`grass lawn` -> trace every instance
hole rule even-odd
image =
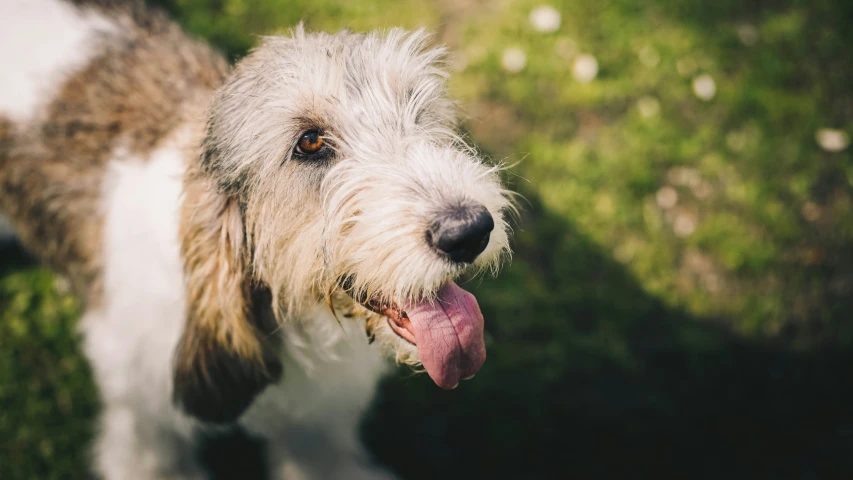
[[[517,163],[506,180],[526,198],[514,238],[516,254],[498,278],[464,286],[476,292],[486,317],[489,360],[476,378],[452,392],[439,391],[428,378],[403,371],[386,382],[364,426],[364,438],[378,459],[407,479],[456,478],[853,478],[853,147],[843,148],[853,134],[853,2],[846,0],[552,0],[561,15],[557,31],[539,32],[529,18],[538,1],[290,0],[164,0],[160,1],[189,31],[209,39],[235,60],[246,52],[258,34],[283,30],[304,18],[309,29],[428,27],[453,49],[451,91],[467,116],[463,127],[488,157]],[[80,307],[57,279],[25,258],[19,247],[0,249],[0,479],[83,478],[98,400],[74,330]]]

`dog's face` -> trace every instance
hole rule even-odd
[[[422,363],[439,386],[451,389],[460,379],[474,374],[485,358],[482,319],[476,301],[453,282],[469,272],[496,268],[503,254],[508,253],[507,225],[504,216],[509,204],[495,167],[487,165],[456,136],[452,104],[445,98],[445,73],[440,67],[443,50],[426,48],[426,35],[393,30],[388,34],[306,34],[300,29],[290,38],[270,38],[241,63],[214,103],[201,168],[239,208],[246,248],[246,268],[255,280],[269,288],[276,316],[283,321],[328,298],[335,309],[367,322],[368,333],[396,353],[399,360]]]

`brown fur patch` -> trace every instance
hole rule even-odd
[[[270,383],[278,380],[282,373],[279,356],[280,340],[274,334],[277,324],[270,307],[270,291],[252,280],[249,270],[249,257],[246,249],[242,214],[236,200],[218,191],[214,182],[197,170],[196,163],[188,169],[185,180],[185,201],[182,207],[180,232],[182,253],[185,260],[188,290],[188,313],[184,332],[176,354],[174,399],[186,410],[201,419],[213,422],[227,422],[236,419],[250,404],[254,397]]]
[[[143,158],[178,125],[187,120],[185,111],[198,111],[192,104],[205,105],[212,90],[221,83],[227,71],[227,63],[206,45],[189,38],[157,12],[149,12],[128,3],[123,9],[110,12],[125,30],[121,35],[104,39],[102,52],[90,64],[67,79],[39,122],[22,131],[7,122],[0,130],[0,210],[9,215],[22,242],[48,266],[68,275],[76,292],[92,303],[96,303],[100,293],[101,245],[103,214],[100,203],[106,162],[117,145]],[[95,2],[104,8],[117,2]]]

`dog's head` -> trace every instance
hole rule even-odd
[[[453,283],[462,275],[496,268],[509,247],[504,214],[509,205],[495,166],[488,166],[457,136],[452,104],[445,98],[444,50],[427,46],[427,35],[393,30],[386,34],[305,34],[300,27],[291,37],[268,38],[239,65],[213,102],[201,159],[188,173],[182,231],[189,286],[189,318],[176,362],[176,400],[188,411],[206,420],[223,421],[238,417],[259,391],[281,374],[274,326],[323,302],[366,323],[368,333],[407,363],[421,363],[439,386],[449,388],[478,370],[485,358],[482,315],[473,297]]]

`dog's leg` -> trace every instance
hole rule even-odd
[[[103,249],[103,293],[97,303],[89,304],[80,326],[84,338],[83,349],[91,364],[104,406],[100,435],[95,448],[95,463],[104,480],[126,480],[203,478],[193,458],[192,423],[171,405],[173,353],[180,337],[185,308],[184,286],[177,234],[182,165],[179,146],[168,144],[155,151],[147,162],[137,160],[115,161],[109,164],[105,179],[104,204],[108,206],[105,215]]]
[[[340,480],[395,480],[395,476],[371,462],[369,456],[355,438],[354,431],[349,444],[343,445],[336,442],[341,439],[327,436],[328,432],[318,431],[316,426],[311,428],[293,428],[291,434],[277,441],[270,442],[268,446],[269,461],[272,465],[273,479],[292,480],[310,480],[317,479]]]
[[[280,328],[285,344],[283,381],[267,389],[240,421],[247,429],[266,439],[269,470],[276,479],[390,479],[395,478],[374,464],[359,440],[358,429],[363,412],[369,406],[379,379],[388,366],[379,350],[370,345],[361,324],[355,321],[337,322],[328,309],[321,306],[304,323],[286,323]]]
[[[203,479],[204,475],[195,462],[192,453],[192,443],[158,421],[142,417],[131,406],[107,405],[101,416],[100,429],[95,446],[95,472],[104,480],[126,480]]]
[[[334,412],[330,412],[326,422],[307,425],[292,425],[286,429],[286,433],[269,442],[268,451],[269,460],[273,465],[271,469],[276,479],[288,479],[369,480],[393,480],[397,478],[374,463],[358,438],[358,427],[361,417],[360,413],[335,416]]]
[[[174,343],[179,331],[154,330],[149,336],[141,332],[132,332],[126,323],[99,310],[86,312],[81,321],[81,330],[84,335],[83,349],[90,361],[99,387],[103,410],[100,417],[98,433],[93,448],[95,471],[102,480],[197,479],[203,478],[193,455],[193,432],[191,423],[172,408],[168,393],[169,357],[167,348],[157,349],[156,340]],[[155,352],[140,357],[137,352]]]

